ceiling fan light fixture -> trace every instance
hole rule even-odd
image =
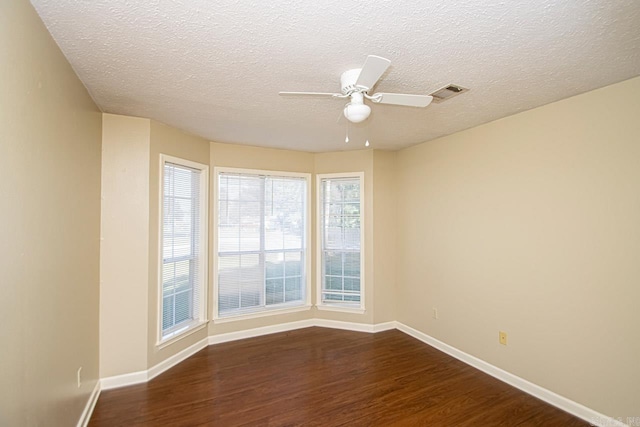
[[[368,118],[371,112],[371,108],[365,104],[359,104],[349,103],[344,109],[344,114],[345,118],[351,122],[356,123],[362,122]]]

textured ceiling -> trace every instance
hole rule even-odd
[[[152,118],[214,141],[314,151],[360,149],[368,136],[374,149],[399,149],[639,75],[640,71],[640,0],[505,1],[501,0],[418,1],[412,0],[326,0],[321,2],[292,0],[165,0],[145,1],[123,0],[31,0],[35,8],[100,108],[106,112]],[[393,63],[377,85],[376,91],[427,94],[451,82],[472,90],[442,104],[434,104],[424,109],[374,104],[369,120],[359,125],[350,125],[350,144],[344,144],[346,120],[337,121],[345,100],[279,97],[280,90],[339,92],[339,76],[344,70],[360,67],[368,53],[389,58]]]

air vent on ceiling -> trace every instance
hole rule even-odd
[[[450,84],[430,94],[433,98],[433,102],[437,103],[441,103],[454,97],[469,90],[469,89],[453,84]]]

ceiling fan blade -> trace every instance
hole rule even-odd
[[[386,93],[377,93],[371,96],[372,101],[382,104],[387,104],[417,107],[426,107],[433,101],[433,97],[429,95],[416,95],[408,94]]]
[[[324,96],[329,97],[334,97],[341,96],[341,94],[331,93],[309,92],[279,92],[279,95],[284,96],[316,96],[320,97]]]
[[[388,68],[391,62],[390,60],[378,56],[370,55],[366,59],[355,85],[357,86],[366,87],[367,89],[371,89]]]

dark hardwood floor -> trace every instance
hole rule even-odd
[[[309,328],[210,346],[145,384],[102,392],[90,422],[90,426],[291,426],[517,426],[587,426],[587,423],[503,383],[397,330],[371,334],[320,328]]]

